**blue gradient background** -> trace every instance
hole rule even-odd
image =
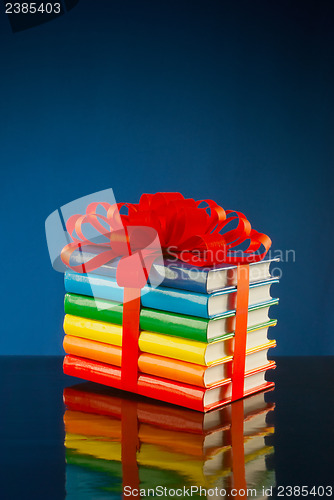
[[[147,1],[129,0],[103,1],[81,0],[75,8],[51,22],[13,34],[3,8],[0,14],[1,119],[0,132],[2,259],[2,337],[0,354],[62,354],[63,276],[51,269],[44,233],[44,221],[51,212],[74,199],[109,187],[113,188],[117,201],[138,201],[141,192],[180,191],[188,197],[213,199],[227,208],[234,208],[246,213],[256,228],[272,236],[273,249],[296,250],[296,262],[282,263],[283,277],[275,291],[280,297],[280,306],[272,310],[279,321],[275,334],[278,342],[277,355],[334,355],[333,273],[331,259],[333,244],[333,94],[334,80],[333,57],[334,39],[332,2],[172,0]]]

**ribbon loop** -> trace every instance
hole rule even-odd
[[[89,272],[93,271],[113,258],[124,256],[145,249],[145,242],[150,239],[149,232],[134,236],[134,229],[130,231],[130,227],[140,226],[156,230],[162,250],[168,255],[168,251],[172,247],[178,258],[197,267],[222,263],[248,263],[262,260],[270,248],[271,241],[268,236],[251,228],[251,224],[243,213],[230,210],[226,211],[212,200],[202,200],[186,199],[179,193],[162,193],[143,194],[138,204],[122,203],[112,205],[103,202],[89,204],[85,215],[74,215],[69,218],[66,226],[72,242],[64,248],[61,257],[65,265],[78,272]],[[101,247],[100,257],[78,266],[71,266],[71,256],[74,251],[88,244]],[[98,236],[104,235],[109,241],[96,243],[96,238],[85,239],[82,228],[83,224],[90,224],[96,231]],[[106,212],[106,216],[98,214],[97,209],[101,206]],[[249,242],[246,251],[239,248],[245,241]],[[123,207],[127,208],[127,214],[121,213]],[[233,229],[228,229],[229,224],[233,224]],[[261,246],[263,251],[259,253]]]

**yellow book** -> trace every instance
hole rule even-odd
[[[180,360],[204,366],[211,366],[216,364],[225,362],[231,359],[231,338],[229,337],[225,340],[221,340],[209,343],[200,342],[183,338],[145,331],[141,331],[139,339],[139,348],[143,352]],[[64,320],[64,330],[66,334],[107,344],[118,346],[122,346],[122,326],[105,322],[88,319],[67,314]],[[249,350],[268,343],[267,333],[269,326],[262,326],[248,333],[246,349]]]

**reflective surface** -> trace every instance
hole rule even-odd
[[[62,375],[62,358],[8,358],[1,358],[2,375],[1,388],[1,499],[93,499],[122,498],[122,486],[146,489],[160,487],[171,489],[196,487],[225,489],[227,494],[231,494],[231,488],[256,488],[251,498],[267,498],[273,486],[271,499],[277,497],[277,486],[324,486],[333,484],[333,416],[334,358],[281,358],[277,360],[278,368],[270,375],[276,382],[276,390],[262,393],[206,415],[144,398],[124,397],[123,393],[76,380]],[[193,498],[199,497],[194,488]]]
[[[185,497],[184,488],[193,491],[193,498],[199,498],[199,487],[210,491],[210,496],[218,496],[216,492],[230,491],[232,487],[240,490],[248,486],[256,489],[259,493],[255,498],[263,498],[262,488],[276,485],[272,462],[274,429],[272,425],[274,404],[265,402],[267,394],[261,393],[221,409],[206,414],[134,397],[127,397],[115,390],[102,390],[94,384],[86,383],[64,390],[64,399],[67,409],[64,416],[66,456],[66,490],[69,498],[83,498],[88,491],[96,498],[105,498],[106,492],[122,493],[123,486],[125,492],[137,495],[138,489],[147,490],[151,488],[163,492],[165,487],[171,496],[178,489],[178,496]],[[77,480],[84,476],[85,481]]]

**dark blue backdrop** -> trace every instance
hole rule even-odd
[[[104,1],[82,0],[70,11],[46,24],[13,33],[3,9],[0,15],[1,162],[2,292],[2,354],[62,354],[63,277],[51,269],[44,234],[44,220],[53,210],[78,197],[110,187],[114,189],[117,201],[137,201],[142,192],[177,191],[194,198],[211,198],[226,207],[245,212],[256,228],[272,236],[274,250],[295,250],[296,260],[282,264],[283,278],[275,290],[282,300],[273,311],[280,321],[274,332],[278,342],[277,354],[334,354],[333,276],[330,251],[333,244],[331,210],[333,206],[333,53],[333,2],[188,0],[149,1],[127,0]]]

